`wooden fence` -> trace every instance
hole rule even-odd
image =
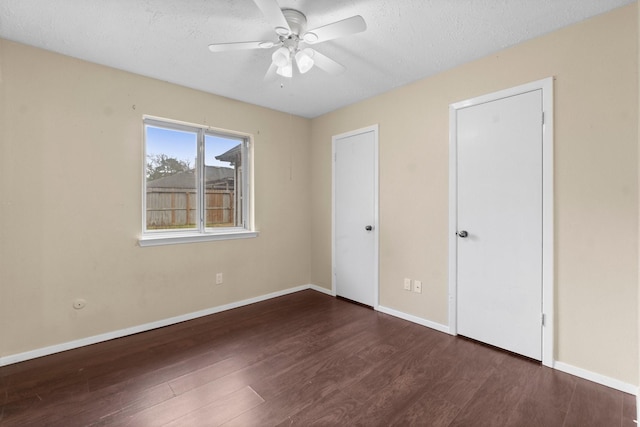
[[[146,196],[146,221],[147,229],[165,229],[188,228],[196,227],[196,210],[197,206],[195,190],[163,188],[148,188]],[[206,214],[206,227],[212,227],[235,226],[235,195],[233,190],[206,190],[205,198]]]

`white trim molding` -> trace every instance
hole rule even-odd
[[[149,233],[139,237],[138,242],[139,246],[144,247],[159,246],[173,244],[193,243],[210,241],[225,240],[253,238],[258,237],[259,233],[255,231],[240,230],[242,231],[233,231],[214,233],[184,232],[169,232],[153,234]]]
[[[315,285],[309,285],[309,289],[311,289],[321,293],[323,293],[330,296],[336,296],[334,292],[330,289],[329,289]]]
[[[384,306],[379,305],[376,310],[389,315],[403,319],[435,330],[443,333],[450,334],[449,327],[426,319],[389,308]]]
[[[313,285],[304,285],[287,289],[211,308],[169,318],[136,326],[89,337],[54,345],[8,356],[0,357],[0,367],[57,353],[139,333],[144,332],[198,318],[263,301],[293,293],[304,290],[310,289],[331,295],[331,292],[326,289]]]
[[[634,395],[638,397],[638,387],[634,385],[600,374],[589,371],[582,368],[576,367],[566,363],[556,361],[553,367],[558,370],[599,384],[630,394]]]
[[[561,362],[554,362],[550,368],[593,382],[627,393],[631,394],[636,396],[637,404],[637,410],[640,405],[640,391],[639,387],[601,374],[596,373]],[[448,326],[412,315],[380,305],[376,309],[377,311],[430,328],[443,333],[452,334]],[[640,408],[638,415],[640,418]]]
[[[516,87],[451,104],[449,108],[449,183],[448,272],[449,294],[449,314],[448,319],[450,334],[457,335],[457,178],[457,110],[468,107],[536,90],[542,90],[542,109],[543,115],[542,146],[543,179],[542,186],[543,197],[542,204],[543,237],[542,252],[542,288],[543,296],[541,308],[544,320],[542,328],[542,364],[548,367],[552,367],[554,362],[554,329],[555,325],[554,312],[554,219],[553,166],[554,162],[553,151],[554,144],[553,139],[553,78],[550,77]]]
[[[51,346],[41,348],[0,358],[0,367],[98,343],[179,323],[236,308],[305,290],[313,290],[331,296],[335,296],[332,291],[326,288],[311,284],[307,284],[211,308],[149,323]],[[635,395],[640,401],[640,394],[637,386],[561,362],[555,362],[553,368],[566,373],[618,390]],[[376,310],[383,313],[445,333],[450,334],[449,327],[438,323],[383,306],[377,306]]]

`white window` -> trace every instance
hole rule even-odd
[[[253,237],[257,235],[252,228],[250,189],[250,136],[232,132],[216,130],[207,127],[152,118],[144,118],[145,157],[143,203],[143,232],[139,242],[142,246],[210,240]]]

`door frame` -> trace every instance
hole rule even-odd
[[[379,126],[376,124],[355,130],[332,136],[332,155],[331,159],[332,171],[332,228],[331,232],[332,246],[332,271],[331,275],[332,287],[332,295],[337,295],[336,284],[336,238],[335,234],[336,212],[336,170],[335,166],[336,154],[336,146],[338,140],[365,133],[373,132],[374,136],[374,219],[373,223],[374,243],[374,271],[373,308],[378,311],[379,301],[379,154]]]
[[[449,217],[448,239],[449,249],[448,263],[449,309],[449,332],[453,335],[457,335],[457,218],[457,110],[537,90],[542,90],[543,130],[542,135],[542,254],[542,364],[553,368],[554,360],[554,291],[555,287],[554,280],[554,179],[553,168],[554,162],[553,145],[553,76],[515,87],[450,104],[449,109]]]

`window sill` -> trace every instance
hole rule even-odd
[[[259,233],[255,231],[240,230],[242,231],[229,231],[213,233],[183,232],[175,232],[151,234],[144,235],[139,238],[138,243],[141,247],[191,243],[226,240],[253,238],[257,237]]]

